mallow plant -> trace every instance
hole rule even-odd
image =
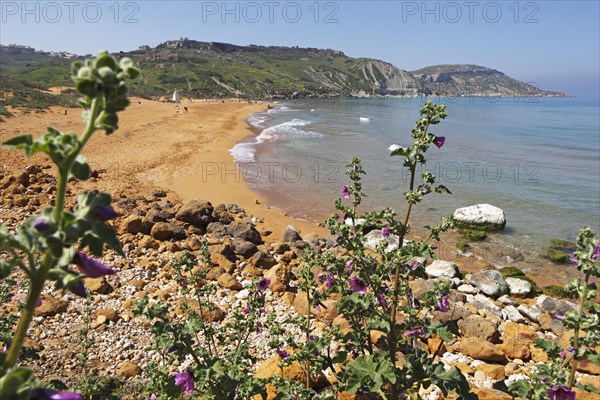
[[[570,260],[583,275],[583,279],[578,278],[565,285],[565,290],[571,297],[579,300],[577,310],[554,316],[562,321],[565,328],[573,331],[569,348],[562,349],[557,343],[541,338],[534,341],[535,345],[546,352],[551,361],[537,364],[529,379],[520,380],[509,386],[509,391],[522,399],[539,400],[543,399],[558,400],[576,400],[575,388],[599,394],[598,389],[592,385],[586,385],[576,382],[576,371],[581,363],[592,363],[600,366],[600,356],[598,352],[600,344],[600,304],[596,301],[598,293],[596,283],[592,281],[600,279],[600,239],[590,227],[584,227],[578,235],[576,250]]]
[[[213,303],[217,286],[205,278],[211,265],[206,239],[202,246],[200,262],[191,252],[185,252],[171,261],[179,294],[181,298],[175,310],[164,302],[158,302],[145,297],[137,302],[133,311],[149,320],[155,341],[154,348],[161,356],[160,360],[151,364],[148,369],[151,383],[146,387],[151,399],[174,399],[183,396],[220,400],[249,399],[254,395],[266,394],[265,381],[254,377],[252,369],[256,362],[256,356],[251,350],[251,337],[263,330],[261,319],[265,313],[265,294],[271,282],[266,278],[248,280],[247,298],[230,310],[228,318],[222,322],[225,313]]]
[[[0,260],[0,279],[6,280],[18,270],[27,279],[29,290],[12,337],[0,354],[0,396],[4,399],[21,399],[44,398],[77,399],[81,396],[76,393],[59,391],[44,387],[32,377],[32,370],[18,363],[24,341],[36,307],[41,304],[41,292],[50,280],[58,290],[70,291],[79,296],[86,297],[86,289],[83,282],[84,277],[96,278],[117,273],[99,260],[107,246],[117,253],[124,255],[114,229],[106,222],[118,216],[111,206],[111,197],[105,193],[80,193],[72,210],[65,207],[68,181],[73,178],[86,181],[91,175],[91,169],[81,152],[95,132],[102,131],[109,136],[119,127],[117,114],[129,105],[125,80],[136,78],[139,72],[128,57],[117,61],[105,51],[100,51],[96,58],[74,62],[71,70],[76,89],[83,96],[78,103],[84,108],[82,115],[85,128],[81,134],[60,131],[53,127],[48,127],[46,133],[35,139],[30,135],[14,137],[3,144],[7,147],[24,150],[28,157],[36,153],[45,153],[55,165],[57,170],[57,183],[53,205],[30,217],[13,232],[0,224],[0,248],[3,254]]]
[[[391,156],[399,158],[409,173],[410,184],[403,196],[407,206],[400,220],[392,209],[361,213],[359,207],[365,195],[362,191],[362,177],[365,173],[359,159],[353,159],[346,170],[351,183],[342,187],[341,198],[337,199],[335,205],[339,215],[328,220],[327,224],[336,241],[335,247],[322,252],[311,251],[304,256],[304,266],[299,273],[299,288],[308,297],[308,313],[301,323],[307,338],[305,345],[294,345],[293,339],[287,343],[294,349],[287,362],[299,361],[306,372],[306,397],[329,398],[330,391],[362,394],[383,399],[418,398],[419,389],[437,385],[445,395],[458,392],[463,399],[476,398],[470,392],[467,380],[456,367],[446,370],[436,357],[444,340],[452,340],[455,333],[448,324],[432,319],[432,311],[452,312],[449,296],[450,281],[439,281],[434,289],[416,298],[409,283],[412,279],[425,277],[424,262],[435,257],[435,244],[441,233],[453,227],[451,220],[445,217],[440,225],[427,227],[429,234],[425,240],[404,240],[410,231],[410,218],[412,209],[431,193],[451,193],[442,185],[436,185],[434,175],[429,172],[416,173],[425,161],[425,154],[433,144],[438,150],[445,143],[445,137],[433,134],[429,129],[447,116],[445,106],[426,102],[412,132],[412,144],[406,147],[394,144],[389,149]],[[309,321],[328,307],[336,307],[338,313],[344,317],[345,323],[338,321],[325,331],[315,330]],[[308,391],[311,380],[321,370],[326,370],[336,384],[316,394]],[[430,354],[423,349],[428,339],[438,338],[436,351]]]

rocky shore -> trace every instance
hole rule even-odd
[[[112,193],[114,206],[121,216],[113,221],[127,257],[108,252],[102,261],[118,272],[113,276],[84,280],[91,299],[90,303],[70,293],[63,295],[49,287],[44,291],[42,304],[38,308],[26,342],[32,356],[26,363],[32,365],[38,377],[46,381],[57,379],[71,386],[77,385],[85,374],[78,359],[83,349],[79,339],[79,331],[88,325],[90,344],[86,363],[100,376],[115,377],[122,386],[121,398],[137,399],[149,396],[138,391],[146,380],[148,363],[161,360],[161,355],[149,349],[153,343],[148,321],[133,315],[132,308],[138,299],[147,296],[153,301],[168,303],[170,317],[177,320],[183,316],[180,306],[182,299],[171,262],[185,250],[198,255],[204,238],[209,242],[210,265],[200,265],[219,288],[211,299],[216,308],[204,317],[215,325],[228,320],[232,309],[244,306],[253,277],[267,277],[271,283],[266,293],[265,322],[268,315],[275,314],[276,322],[282,324],[291,315],[306,312],[306,296],[298,292],[294,284],[302,252],[306,247],[323,250],[332,244],[332,239],[312,232],[301,232],[290,226],[281,235],[271,232],[269,223],[232,203],[211,204],[210,199],[179,200],[175,194],[159,188],[145,192],[126,190]],[[495,389],[501,383],[508,385],[518,379],[527,379],[536,363],[547,360],[547,354],[532,345],[537,336],[552,339],[566,350],[573,332],[565,330],[558,316],[576,308],[572,302],[543,295],[536,296],[530,283],[522,279],[504,276],[500,270],[488,269],[468,274],[461,271],[460,263],[441,260],[424,260],[429,279],[411,281],[416,298],[433,287],[436,279],[450,279],[453,283],[448,312],[434,312],[433,319],[455,323],[461,335],[454,342],[442,344],[438,355],[447,366],[455,365],[466,374],[473,389],[483,399],[512,399],[509,395]],[[46,165],[31,165],[19,173],[0,173],[0,222],[12,231],[25,219],[51,203],[55,179]],[[301,376],[292,366],[282,371],[276,366],[277,354],[268,347],[269,337],[266,331],[251,336],[252,352],[259,362],[255,364],[257,376],[265,377],[278,372],[290,377]],[[349,330],[347,319],[335,312],[336,299],[329,299],[327,308],[315,313],[314,327],[318,328],[333,324]],[[16,273],[16,283],[9,301],[0,307],[0,315],[18,314],[18,305],[26,296],[23,277]],[[600,367],[581,362],[578,369],[577,380],[600,388]],[[438,338],[420,344],[433,354],[441,344]],[[443,398],[437,390],[431,388],[421,393],[429,399]],[[73,182],[67,204],[72,205],[80,184]],[[596,399],[598,395],[577,391],[577,399]],[[371,338],[375,344],[382,334],[372,330]],[[88,186],[101,183],[103,177],[91,178]],[[92,319],[86,326],[86,316]]]

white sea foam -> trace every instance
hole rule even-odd
[[[253,126],[258,128],[262,127],[265,121],[266,121],[266,117],[263,115],[257,114],[255,115],[254,115],[248,119],[248,123]]]
[[[255,162],[255,143],[240,143],[235,145],[232,149],[229,150],[233,157],[236,163],[242,163]]]
[[[245,143],[237,143],[230,151],[236,163],[252,162],[256,161],[255,157],[256,145],[267,142],[275,141],[281,137],[292,138],[307,138],[323,136],[316,132],[304,130],[298,127],[306,126],[310,124],[310,121],[299,119],[294,119],[277,125],[276,125],[263,130],[260,134],[255,137],[255,142]]]
[[[360,122],[363,123],[367,123],[371,121],[371,119],[367,117],[360,117]]]

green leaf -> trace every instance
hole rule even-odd
[[[522,399],[529,399],[533,391],[533,388],[529,382],[523,379],[515,382],[508,387],[508,392],[514,397],[518,397]]]
[[[470,400],[477,400],[478,396],[470,392],[470,387],[468,381],[458,368],[454,366],[447,371],[445,371],[443,364],[438,363],[435,367],[431,378],[432,382],[440,388],[445,395],[452,393],[458,393],[461,395],[461,399]]]
[[[365,387],[371,392],[378,392],[385,383],[396,383],[396,377],[393,365],[385,356],[382,352],[369,355],[362,355],[348,363],[344,370],[347,374],[346,381],[346,391],[351,394],[356,393],[360,388]]]
[[[31,377],[32,373],[31,369],[23,367],[17,367],[8,370],[4,376],[0,378],[0,392],[1,394],[10,396],[17,392],[20,386],[27,381]]]
[[[3,145],[10,148],[18,148],[20,149],[27,148],[33,144],[33,139],[31,135],[21,135],[23,136],[18,136],[10,139],[4,142]]]

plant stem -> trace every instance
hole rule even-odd
[[[390,313],[390,334],[388,338],[389,356],[395,370],[396,367],[396,326],[396,315],[399,290],[400,266],[396,265],[393,286],[393,295]],[[412,207],[412,203],[409,203],[407,209],[404,220],[401,234],[399,238],[399,246],[402,247],[403,241],[405,236]],[[410,191],[414,190],[414,182],[416,169],[413,163],[410,167],[411,176],[410,185]],[[392,394],[392,399],[397,400],[398,396],[396,384],[391,384]]]
[[[59,165],[59,177],[57,185],[56,200],[54,207],[54,211],[53,215],[55,222],[59,223],[61,221],[65,203],[68,177],[71,166],[79,154],[82,149],[96,129],[95,122],[100,106],[97,97],[92,100],[90,115],[86,128],[80,139],[79,144],[75,151],[68,157],[63,165]]]
[[[50,268],[50,254],[46,253],[42,262],[41,268],[38,269],[36,279],[32,279],[26,303],[23,309],[16,327],[15,335],[7,354],[5,361],[0,370],[0,376],[4,375],[8,370],[15,365],[27,333],[28,328],[32,320],[37,303],[45,283],[48,272]]]
[[[579,348],[579,337],[581,318],[582,318],[588,289],[589,273],[586,273],[579,306],[578,315],[578,323],[574,329],[574,336],[573,344],[575,351],[575,355],[573,355],[571,362],[571,370],[568,381],[568,387],[572,388],[575,378],[575,374],[578,363],[576,356],[578,352]]]
[[[308,271],[308,275],[306,276],[307,288],[306,292],[307,296],[307,316],[306,329],[305,327],[306,333],[306,342],[308,346],[310,339],[310,318],[311,314],[310,297],[310,268]],[[306,364],[306,389],[309,390],[310,388],[310,357],[307,357]]]

